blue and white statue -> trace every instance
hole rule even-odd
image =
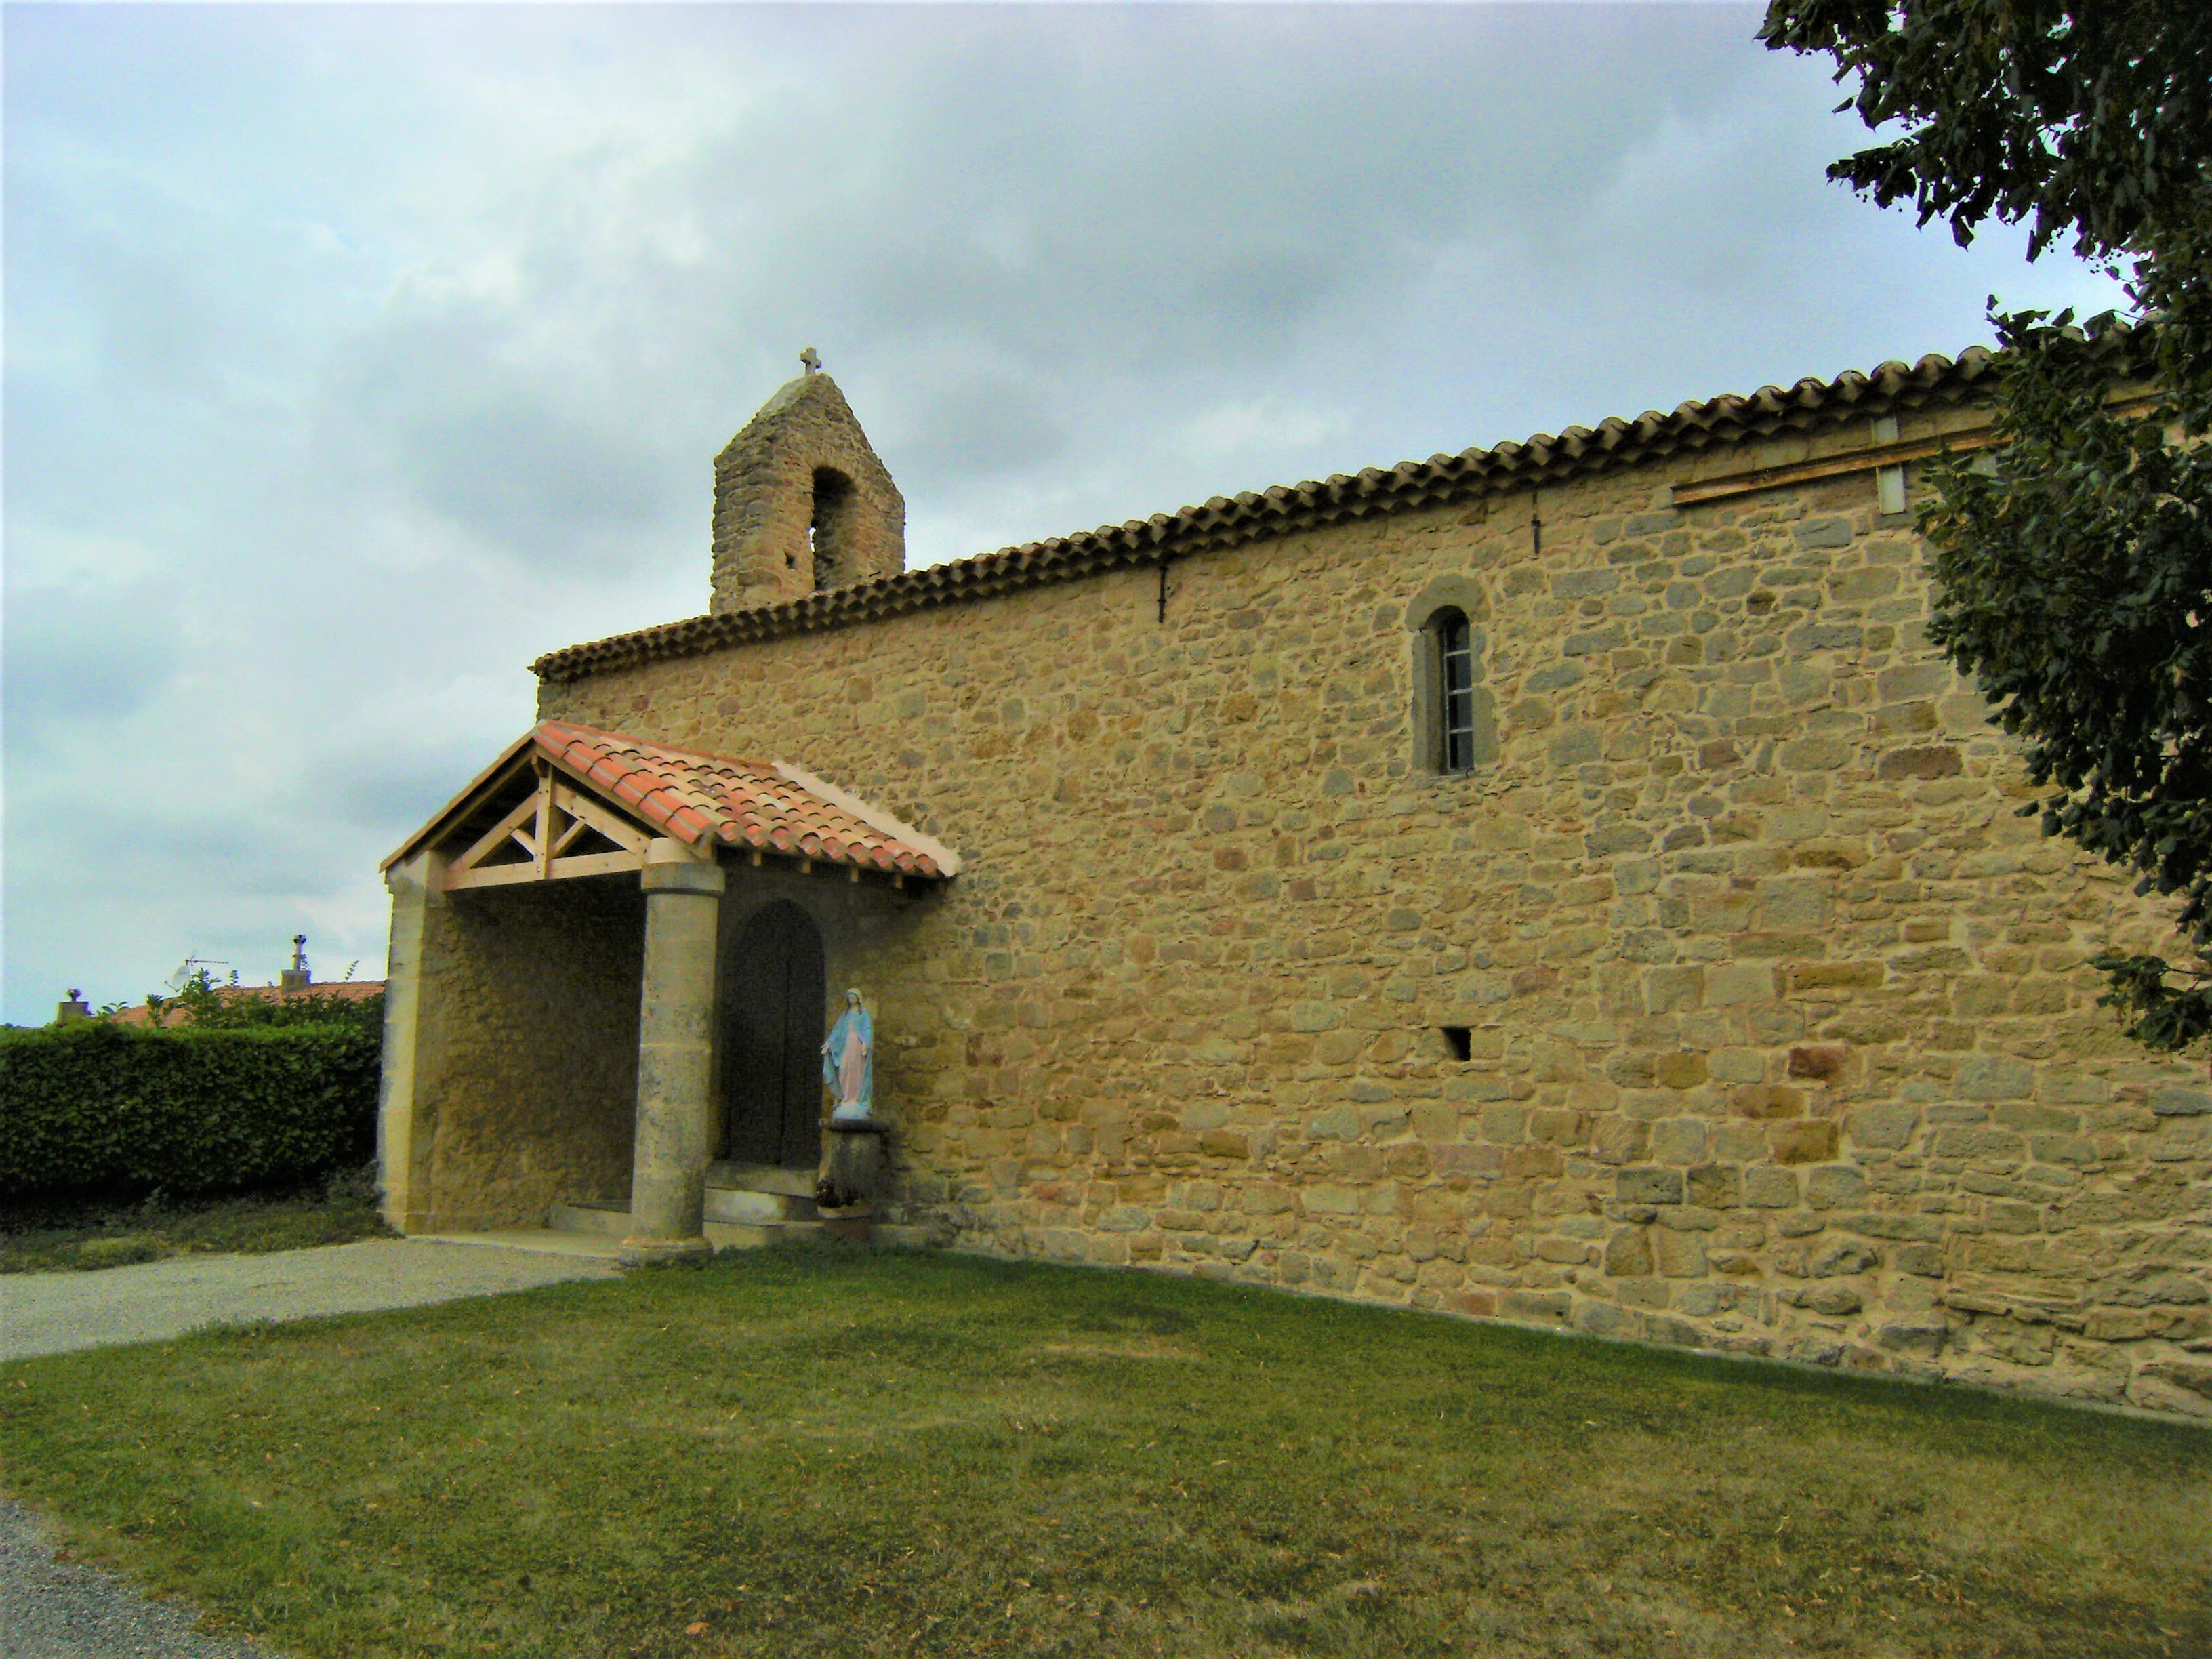
[[[857,988],[847,990],[847,1007],[833,1025],[822,1048],[823,1081],[836,1100],[831,1116],[832,1123],[865,1121],[872,1119],[873,1036],[872,1019]]]

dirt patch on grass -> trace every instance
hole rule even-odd
[[[1047,1342],[1037,1345],[1034,1352],[1054,1359],[1179,1361],[1197,1362],[1203,1358],[1202,1352],[1194,1346],[1161,1338],[1136,1338],[1115,1341],[1099,1340]]]

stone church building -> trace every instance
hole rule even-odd
[[[2212,1415],[2212,1101],[2201,1064],[2155,1060],[2123,1040],[2087,957],[2167,937],[2166,913],[2014,810],[2031,796],[2014,750],[1923,636],[1929,599],[1911,519],[1916,465],[1986,441],[1988,356],[1972,351],[1231,499],[918,571],[904,568],[902,499],[834,383],[809,365],[715,463],[711,608],[702,616],[555,652],[537,662],[540,720],[389,861],[394,915],[382,1144],[387,1216],[407,1232],[599,1224],[644,1258],[804,1212],[822,1154],[821,1035],[853,986],[875,1014],[875,1110],[890,1128],[877,1218],[896,1235],[1004,1255],[1151,1267],[1582,1332]]]

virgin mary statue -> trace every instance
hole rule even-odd
[[[835,1101],[831,1122],[867,1121],[872,1115],[872,1021],[859,988],[849,988],[846,994],[847,1006],[831,1028],[822,1050],[823,1079]]]

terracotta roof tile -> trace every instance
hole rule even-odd
[[[1965,402],[1985,394],[1996,354],[1978,346],[1953,359],[1933,354],[1910,364],[1892,361],[1874,370],[1709,399],[1549,434],[1360,472],[1211,500],[1180,511],[1015,547],[749,611],[702,616],[550,652],[532,665],[543,680],[565,681],[653,659],[697,654],[732,644],[822,629],[1240,544],[1329,523],[1435,505],[1856,416]],[[2126,351],[2128,330],[2115,327],[2110,337],[2117,350]]]
[[[733,759],[653,744],[623,734],[560,721],[545,721],[532,735],[535,746],[563,770],[628,804],[647,823],[687,845],[714,844],[772,850],[830,863],[941,879],[955,872],[938,849],[921,846],[878,813],[872,823],[857,804],[831,800],[791,768],[769,762]]]

